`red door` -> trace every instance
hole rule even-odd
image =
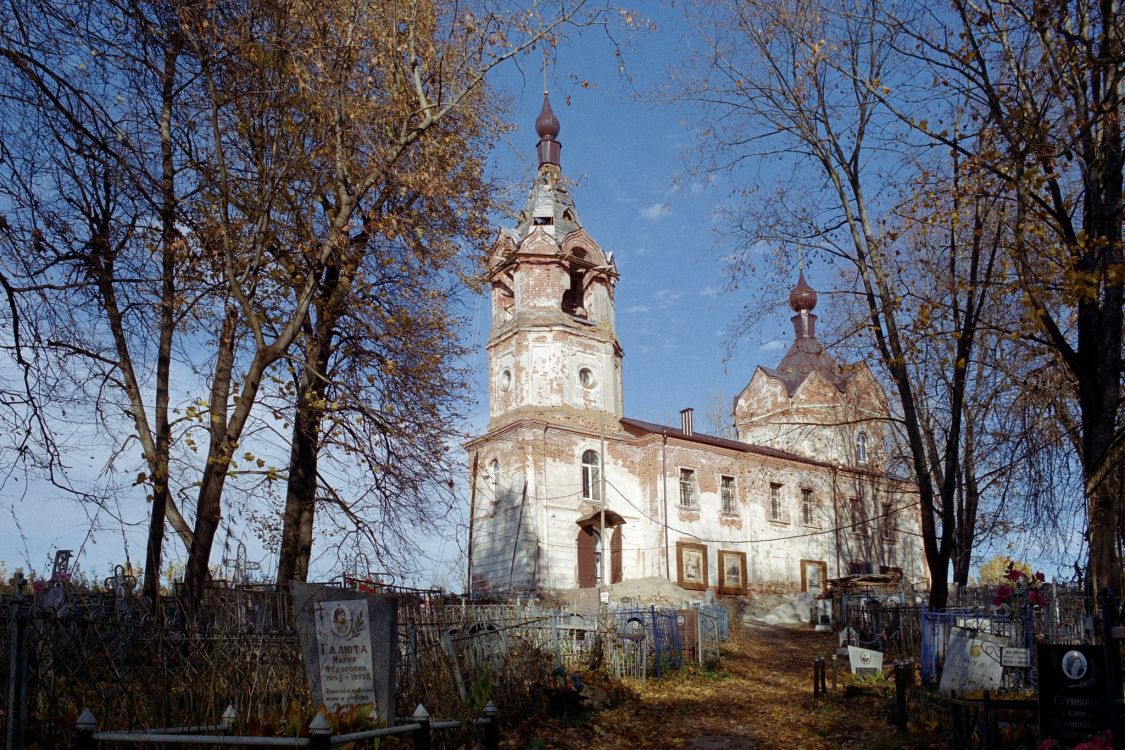
[[[596,586],[597,577],[595,559],[595,543],[594,536],[595,530],[591,525],[579,527],[577,538],[578,586],[582,588],[592,588]]]

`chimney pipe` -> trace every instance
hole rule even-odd
[[[689,437],[693,435],[693,408],[688,407],[680,411],[681,419],[681,428],[684,435]]]

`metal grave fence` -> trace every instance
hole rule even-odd
[[[940,678],[952,627],[970,628],[995,635],[1011,637],[1013,633],[1013,625],[1008,615],[983,613],[970,610],[957,610],[934,611],[923,608],[921,613],[920,664],[921,679],[924,684],[935,682]],[[1034,649],[1035,634],[1032,614],[1029,609],[1025,614],[1023,625],[1020,629],[1024,647]]]
[[[699,661],[701,665],[708,668],[716,666],[720,660],[720,650],[723,640],[724,622],[714,607],[700,607],[695,610],[698,625]],[[721,610],[725,613],[726,609]]]
[[[217,725],[229,705],[233,708],[235,729],[278,727],[296,712],[311,710],[310,697],[288,595],[261,587],[210,589],[190,627],[169,596],[163,617],[150,616],[151,604],[125,587],[116,591],[88,591],[69,586],[34,595],[0,595],[0,675],[9,682],[0,703],[0,733],[18,732],[22,740],[10,746],[66,747],[72,742],[74,726],[83,708],[90,708],[104,728]],[[491,698],[507,713],[529,704],[553,669],[578,671],[603,665],[615,674],[643,679],[683,667],[684,656],[677,612],[654,607],[614,611],[570,612],[526,606],[469,604],[424,592],[393,591],[399,602],[399,707],[423,704],[437,715],[455,717]],[[722,631],[720,618],[710,618],[717,633]]]
[[[682,669],[684,658],[678,614],[675,610],[660,609],[654,607],[619,609],[614,614],[615,627],[611,639],[607,641],[608,668],[616,677],[629,677],[643,680],[650,676],[661,677],[668,669]]]

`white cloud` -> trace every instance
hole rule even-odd
[[[716,286],[707,286],[699,291],[699,296],[703,297],[712,298],[716,297],[722,292],[721,288]]]
[[[671,214],[671,209],[666,203],[658,202],[645,207],[640,210],[640,215],[644,218],[656,221]]]
[[[646,305],[635,305],[624,308],[623,312],[631,314],[641,314],[648,313],[651,309]]]
[[[774,351],[784,349],[786,346],[786,342],[782,339],[773,339],[762,344],[759,348],[760,351]]]
[[[636,255],[642,257],[651,254],[653,250],[650,246],[642,245],[637,247],[634,251]]]
[[[683,296],[683,292],[669,289],[661,289],[653,294],[653,298],[658,302],[666,306],[682,298]]]

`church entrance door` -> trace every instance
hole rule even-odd
[[[577,533],[577,579],[579,588],[594,588],[602,585],[603,571],[603,536],[599,525],[600,513],[591,518],[583,519]],[[610,579],[613,584],[622,581],[622,522],[617,514],[606,513],[607,527],[605,531],[610,537]],[[618,520],[617,524],[612,524],[612,520]]]

